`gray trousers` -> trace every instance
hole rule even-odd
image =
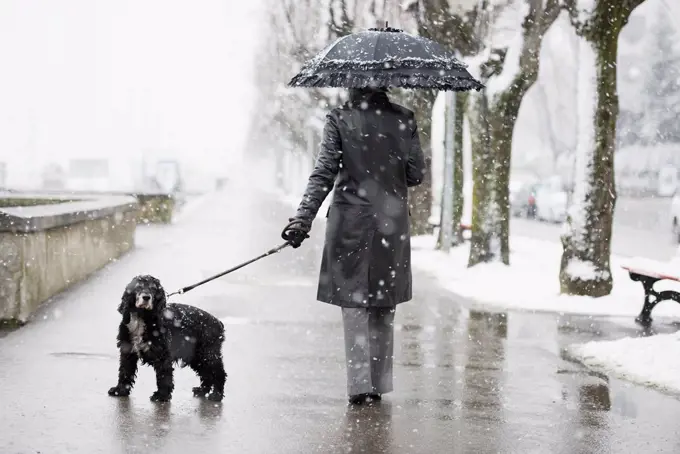
[[[393,391],[393,346],[394,330],[393,325],[395,309],[386,308],[342,308],[346,356],[348,395],[352,396],[360,394],[384,394]]]

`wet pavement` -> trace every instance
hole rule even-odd
[[[680,452],[679,398],[588,371],[562,356],[563,348],[570,343],[645,334],[628,319],[486,312],[439,289],[431,277],[415,272],[415,300],[398,308],[395,344],[395,391],[373,407],[353,408],[346,404],[341,316],[339,309],[313,301],[323,225],[317,221],[312,238],[302,249],[285,251],[173,300],[206,308],[225,322],[227,334],[224,350],[228,379],[225,400],[218,405],[190,396],[197,379],[189,369],[177,370],[175,394],[169,405],[149,402],[155,383],[153,370],[141,366],[138,382],[129,400],[108,397],[107,389],[115,384],[117,371],[116,330],[119,318],[116,308],[126,282],[138,272],[157,275],[170,292],[248,259],[279,243],[278,231],[293,210],[269,196],[255,195],[228,185],[222,193],[209,196],[193,206],[176,225],[139,228],[137,250],[45,306],[34,322],[0,340],[0,454],[39,453],[187,453],[192,452],[247,453],[591,453]],[[675,331],[674,325],[658,325],[659,332]]]

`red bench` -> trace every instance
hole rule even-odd
[[[659,302],[667,300],[672,300],[680,303],[680,292],[668,290],[658,292],[653,288],[654,284],[660,281],[665,280],[680,282],[680,276],[676,276],[634,267],[624,266],[622,267],[629,272],[630,280],[641,282],[644,290],[645,298],[643,308],[640,314],[636,318],[636,322],[646,326],[650,325],[652,321],[651,313],[654,308]]]

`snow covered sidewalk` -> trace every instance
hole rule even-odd
[[[612,256],[612,270],[614,281],[614,288],[611,294],[601,298],[596,298],[560,295],[559,271],[562,246],[558,243],[514,236],[510,242],[511,252],[510,267],[498,263],[478,265],[472,268],[467,267],[469,251],[469,244],[455,248],[447,255],[434,249],[435,241],[434,237],[417,237],[413,239],[413,263],[416,268],[434,274],[443,286],[452,292],[478,304],[493,308],[579,314],[635,317],[640,313],[644,300],[644,294],[641,284],[630,280],[628,273],[621,266],[626,265],[653,270],[664,270],[673,274],[680,274],[680,263],[662,263],[644,259],[629,259]],[[655,318],[667,316],[680,317],[680,304],[672,301],[667,301],[659,304],[651,315]],[[680,290],[680,283],[658,283],[665,289]]]
[[[662,334],[649,337],[637,338],[625,338],[613,341],[591,342],[584,344],[571,346],[567,349],[569,356],[594,369],[612,373],[620,378],[636,383],[654,387],[671,393],[680,393],[680,333]]]
[[[483,306],[500,309],[509,309],[607,316],[636,317],[642,309],[644,294],[641,284],[630,280],[628,273],[620,266],[625,265],[656,272],[674,275],[680,274],[680,263],[674,261],[663,263],[642,259],[611,258],[614,288],[610,295],[600,298],[579,297],[560,295],[558,278],[562,248],[560,244],[520,237],[511,237],[511,266],[488,264],[467,268],[469,244],[453,249],[448,255],[434,250],[435,239],[431,237],[418,237],[413,240],[413,266],[435,275],[443,286],[452,292]],[[628,338],[571,345],[567,349],[568,356],[594,369],[613,374],[622,379],[674,393],[680,393],[680,333],[638,338]],[[680,304],[673,301],[666,301],[659,304],[652,315],[656,320],[669,316],[680,317]],[[679,283],[657,283],[657,289],[679,289]]]

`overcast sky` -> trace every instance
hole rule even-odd
[[[207,0],[2,0],[0,6],[0,160],[18,153],[44,161],[48,155],[73,156],[136,156],[145,151],[202,159],[207,163],[225,163],[244,150],[243,141],[248,119],[249,100],[252,96],[251,42],[257,35],[259,1]]]

